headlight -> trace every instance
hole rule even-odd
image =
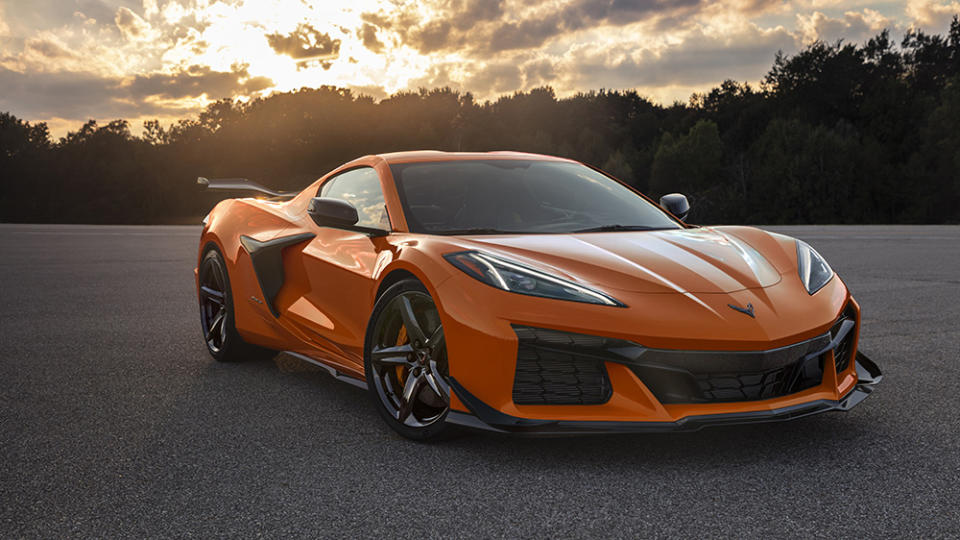
[[[611,306],[626,307],[625,305],[605,294],[564,279],[559,278],[509,260],[476,251],[466,251],[448,254],[444,256],[448,261],[462,271],[474,278],[489,285],[506,291],[533,296]]]
[[[810,246],[803,241],[797,240],[798,268],[800,278],[809,294],[814,294],[830,281],[834,273],[823,257]]]

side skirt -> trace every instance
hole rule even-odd
[[[335,368],[302,354],[290,351],[283,351],[282,354],[285,354],[306,362],[320,367],[326,370],[333,378],[361,389],[366,390],[367,386],[366,382],[343,373],[339,371]]]

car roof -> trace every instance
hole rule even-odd
[[[399,163],[474,160],[505,159],[548,161],[561,161],[568,162],[573,161],[565,158],[531,153],[508,151],[476,152],[448,152],[432,150],[420,150],[377,154],[377,156],[385,160],[388,164]]]

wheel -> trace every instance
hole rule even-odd
[[[444,332],[435,303],[425,287],[418,280],[408,279],[391,286],[376,303],[366,333],[364,356],[368,389],[378,411],[390,427],[407,438],[424,441],[449,433],[450,426],[445,423],[450,403],[449,374]]]
[[[254,357],[262,357],[273,352],[244,342],[235,327],[234,308],[229,279],[224,260],[217,247],[210,247],[201,261],[198,272],[199,282],[199,301],[202,331],[207,349],[213,358],[221,362],[233,362]]]

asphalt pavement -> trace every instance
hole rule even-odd
[[[200,335],[192,272],[200,227],[127,227],[0,225],[0,537],[483,537],[958,537],[960,528],[960,226],[776,227],[772,229],[805,239],[827,258],[853,291],[863,310],[861,349],[880,365],[886,377],[872,397],[850,412],[826,414],[785,423],[707,429],[696,433],[610,436],[564,439],[521,439],[470,433],[439,444],[417,444],[398,437],[381,422],[364,392],[289,357],[230,365],[215,363],[205,351]]]

